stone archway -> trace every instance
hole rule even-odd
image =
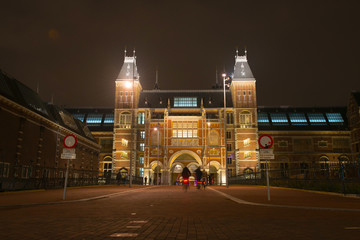
[[[195,153],[191,151],[187,150],[183,150],[175,153],[170,157],[169,161],[170,171],[169,184],[173,185],[174,184],[176,183],[178,179],[181,175],[182,170],[186,165],[186,167],[195,166],[202,166],[202,162],[200,157]]]

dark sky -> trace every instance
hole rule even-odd
[[[248,51],[248,60],[257,81],[258,106],[346,106],[351,90],[360,90],[360,4],[355,1],[240,1],[219,1],[203,0],[181,1],[131,0],[82,1],[78,0],[64,1],[35,1],[1,0],[0,15],[0,69],[35,90],[38,82],[42,99],[49,102],[53,93],[55,104],[71,107],[113,107],[115,81],[123,62],[125,45],[129,54],[135,46],[140,79],[143,89],[152,89],[154,85],[156,66],[159,70],[160,89],[208,89],[215,83],[216,67],[221,71],[225,68],[228,73],[232,73],[236,46],[242,55],[245,45]]]

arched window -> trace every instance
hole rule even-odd
[[[252,116],[250,112],[248,111],[243,111],[239,114],[239,118],[240,128],[251,128],[252,122]]]
[[[131,114],[128,112],[122,112],[120,115],[119,121],[120,123],[120,128],[131,128]]]

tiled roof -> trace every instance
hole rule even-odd
[[[4,73],[0,71],[0,95],[1,95],[34,112],[70,130],[89,139],[94,140],[93,136],[91,134],[88,134],[89,131],[86,126],[82,126],[70,113],[58,106],[52,104],[48,104],[43,101],[42,100],[37,93],[25,85],[15,79],[8,76]]]
[[[253,74],[247,61],[247,59],[246,55],[244,56],[236,56],[234,70],[233,81],[247,81],[254,78]]]

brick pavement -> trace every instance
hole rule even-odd
[[[128,188],[115,186],[103,190],[83,189],[74,190],[76,196],[94,196],[94,191],[98,194],[123,192],[124,193],[92,201],[67,203],[67,204],[30,206],[26,207],[0,207],[0,239],[150,239],[295,239],[338,239],[342,238],[351,239],[358,239],[360,232],[360,213],[349,212],[317,211],[294,209],[280,209],[263,206],[251,206],[238,204],[213,191],[192,189],[188,192],[182,191],[181,187],[167,186],[142,189],[138,191],[126,192]],[[294,195],[293,190],[273,191],[274,204],[302,198],[300,202],[317,204],[328,201],[327,195],[300,192]],[[213,188],[232,195],[241,196],[246,200],[261,201],[262,196],[266,201],[266,196],[262,188],[232,187],[228,189],[219,187]],[[354,205],[354,199],[342,198],[329,198],[334,207],[343,207],[347,204]],[[25,199],[35,193],[16,193],[19,198]],[[5,201],[6,196],[11,194],[0,194],[0,201]],[[44,193],[39,192],[39,197],[44,198]],[[121,234],[128,234],[124,238]]]

